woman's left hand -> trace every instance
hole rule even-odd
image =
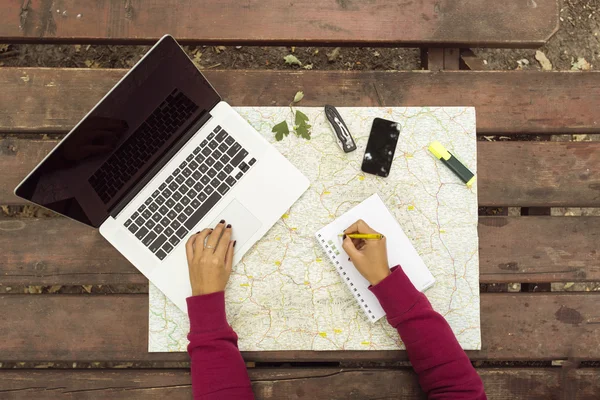
[[[223,291],[225,290],[232,268],[235,241],[231,241],[232,230],[231,225],[225,226],[225,221],[223,220],[213,229],[206,229],[196,234],[191,236],[186,244],[186,249],[192,292],[192,296],[203,295]]]

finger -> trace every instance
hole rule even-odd
[[[232,229],[230,224],[225,227],[225,228],[215,250],[215,255],[221,259],[225,259],[228,248],[230,244],[230,240],[232,235]]]
[[[224,229],[225,220],[221,220],[216,226],[213,231],[209,236],[207,239],[206,244],[207,247],[210,246],[212,252],[214,252],[218,244],[220,238]]]
[[[205,229],[196,234],[193,246],[193,255],[195,256],[199,256],[203,253],[205,248],[204,245],[205,242],[207,237],[211,234],[212,229],[208,228],[205,228]]]
[[[344,231],[345,234],[358,233],[378,233],[362,220],[358,220]]]
[[[227,248],[225,259],[225,268],[227,272],[227,273],[231,273],[233,260],[234,252],[235,241],[230,241]]]
[[[193,259],[194,253],[194,244],[197,237],[197,234],[195,234],[191,236],[190,237],[186,243],[185,247],[186,249],[186,255],[188,263],[188,266],[191,265]]]
[[[350,257],[350,258],[354,258],[360,255],[360,252],[357,250],[352,241],[349,237],[346,237],[343,241],[343,242],[342,246],[345,251]]]

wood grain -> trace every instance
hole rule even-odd
[[[600,207],[600,142],[478,142],[478,200],[480,206],[511,206]],[[0,184],[0,204],[21,204],[25,202],[13,195],[13,190],[58,142],[57,140],[33,140],[14,138],[0,139]]]
[[[8,370],[0,370],[0,390],[5,400],[39,400],[72,399],[74,395],[89,400],[151,400],[155,399],[186,400],[192,398],[189,371],[175,369],[153,370]],[[320,398],[332,400],[387,398],[405,399],[409,398],[422,399],[424,395],[418,385],[416,375],[409,369],[368,368],[364,369],[325,368],[250,368],[249,373],[256,399],[283,399],[296,400],[312,398]],[[600,369],[562,370],[558,368],[510,368],[504,369],[480,368],[476,370],[482,378],[488,398],[498,400],[542,400],[551,399],[590,400],[600,397]]]
[[[475,106],[477,113],[477,129],[479,134],[550,133],[589,133],[600,132],[600,114],[596,111],[600,100],[600,71],[595,72],[455,71],[434,72],[382,71],[364,72],[342,71],[262,71],[234,70],[222,71],[208,70],[204,73],[224,98],[233,106],[287,106],[297,90],[304,90],[303,106],[321,106],[329,102],[339,106]],[[0,68],[0,86],[4,89],[0,100],[0,132],[64,132],[70,130],[109,90],[124,74],[126,70],[112,70],[41,68]]]
[[[554,0],[530,3],[516,0],[507,0],[490,7],[486,0],[397,2],[392,0],[378,0],[367,2],[321,0],[316,7],[312,0],[297,0],[292,3],[273,0],[265,0],[241,3],[231,0],[206,0],[200,3],[189,0],[133,0],[127,1],[63,0],[57,3],[40,0],[34,0],[23,3],[16,1],[4,2],[0,8],[0,40],[10,43],[23,41],[30,42],[110,42],[145,43],[155,41],[167,32],[182,40],[200,43],[275,44],[337,44],[408,45],[433,44],[487,47],[517,47],[540,46],[558,29],[558,2]]]
[[[13,322],[0,324],[0,361],[126,361],[186,361],[186,353],[147,353],[148,317],[148,295],[111,295],[107,296],[87,295],[0,295],[0,306],[5,321]],[[600,359],[600,331],[597,327],[600,320],[600,309],[596,306],[600,300],[600,293],[523,293],[514,295],[505,294],[481,294],[482,351],[468,351],[470,358],[478,360],[548,360],[572,358],[584,360]],[[275,351],[271,352],[247,352],[243,354],[247,361],[268,362],[301,361],[390,361],[407,358],[405,352],[385,351],[345,351],[341,352]]]
[[[600,281],[600,256],[597,249],[600,238],[600,217],[479,217],[480,283],[552,282]],[[0,249],[4,249],[0,264],[0,284],[6,286],[33,285],[50,285],[147,284],[146,278],[98,234],[96,230],[64,218],[37,219],[33,218],[0,218]],[[70,238],[69,246],[64,245],[65,238]]]

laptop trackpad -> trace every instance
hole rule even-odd
[[[236,254],[261,226],[261,222],[238,201],[234,199],[215,219],[208,227],[215,227],[223,218],[227,224],[231,224],[233,229],[232,239],[237,241],[235,249]]]

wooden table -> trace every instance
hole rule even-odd
[[[337,0],[283,2],[272,0],[241,2],[209,0],[197,4],[191,0],[21,1],[12,0],[0,6],[0,43],[149,43],[167,32],[194,44],[274,44],[397,45],[422,46],[425,72],[280,71],[210,70],[205,74],[232,106],[285,105],[298,89],[307,93],[302,105],[319,106],[332,99],[341,106],[476,106],[478,135],[537,135],[600,132],[600,73],[464,71],[458,68],[475,64],[459,46],[516,47],[541,46],[558,27],[558,1],[507,1],[490,6],[487,0],[401,2]],[[0,217],[0,307],[3,319],[0,329],[0,361],[3,367],[25,365],[16,369],[0,368],[0,398],[187,399],[191,396],[187,354],[147,353],[148,305],[147,280],[93,230],[60,217],[20,217]],[[480,207],[527,207],[529,216],[481,216],[479,222],[481,284],[600,281],[600,217],[550,217],[547,207],[600,207],[600,142],[478,141],[479,201]],[[600,294],[585,292],[524,292],[481,293],[482,350],[468,352],[484,381],[489,397],[496,399],[591,399],[600,397],[600,370],[593,367],[600,358]],[[126,71],[120,70],[48,68],[0,68],[0,205],[24,204],[11,193],[17,184]],[[415,374],[403,363],[405,352],[245,352],[257,398],[421,398]],[[104,295],[46,293],[51,286],[112,285],[117,292]],[[17,293],[11,289],[31,285],[43,286],[43,294]],[[57,369],[29,369],[50,363]],[[552,366],[552,360],[563,360],[563,367]]]

